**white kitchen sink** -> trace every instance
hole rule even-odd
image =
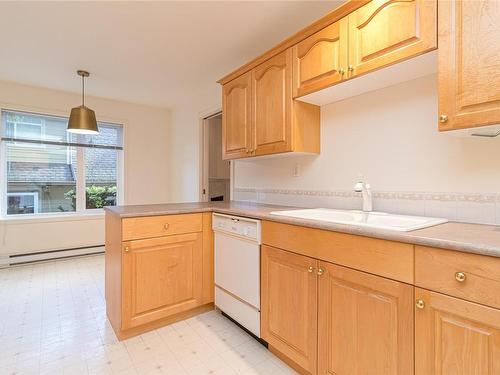
[[[270,214],[275,215],[297,218],[321,221],[335,223],[390,230],[401,231],[410,231],[424,228],[448,222],[447,219],[392,214],[380,212],[372,212],[366,213],[361,211],[349,210],[340,210],[321,208],[307,209],[278,211],[271,212]]]

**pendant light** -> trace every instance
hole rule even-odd
[[[82,105],[78,107],[72,108],[67,128],[67,131],[73,133],[94,135],[99,134],[98,128],[96,120],[95,112],[89,108],[85,106],[85,86],[84,82],[85,78],[89,76],[89,72],[82,70],[78,70],[77,74],[82,77]]]

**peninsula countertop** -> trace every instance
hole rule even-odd
[[[420,245],[491,256],[500,257],[500,226],[451,222],[423,229],[407,232],[384,230],[348,225],[273,215],[269,212],[282,210],[297,209],[304,209],[304,207],[298,207],[282,206],[232,201],[234,202],[201,202],[143,205],[129,205],[109,207],[105,207],[106,213],[116,215],[122,218],[192,213],[201,212],[215,212],[289,224],[356,235]]]

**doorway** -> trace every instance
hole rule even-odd
[[[204,118],[202,123],[203,139],[203,173],[201,194],[203,201],[230,201],[230,162],[222,159],[222,113],[219,112],[209,117]]]

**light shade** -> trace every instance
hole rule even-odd
[[[99,134],[95,113],[96,112],[83,105],[78,107],[72,108],[68,124],[67,131],[69,132],[81,134]]]

